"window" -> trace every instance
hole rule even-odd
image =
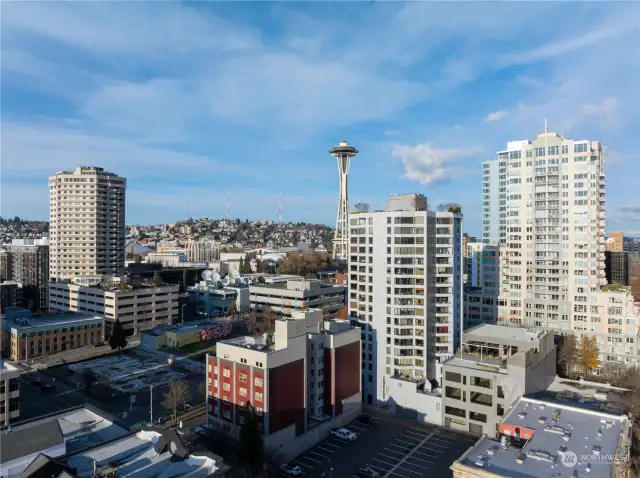
[[[445,414],[452,415],[463,418],[467,415],[466,414],[465,410],[454,407],[449,406],[445,406]]]
[[[263,394],[259,392],[256,392],[254,395],[254,400],[262,402],[263,400]]]
[[[223,390],[226,391],[230,391],[230,384],[226,383],[223,383]]]
[[[260,407],[255,407],[254,412],[255,410],[256,415],[261,416],[262,416],[263,413],[263,409]]]
[[[226,368],[224,369],[223,370],[223,376],[229,378],[230,376],[230,369]]]
[[[255,378],[254,382],[256,387],[261,387],[263,386],[263,382],[262,378]]]
[[[223,417],[226,419],[230,419],[231,415],[229,410],[223,410]]]
[[[471,376],[470,379],[470,385],[478,387],[487,388],[489,389],[492,388],[491,380],[479,377]]]
[[[445,396],[448,398],[465,401],[463,394],[463,393],[460,388],[456,388],[447,386],[445,388]]]
[[[475,392],[471,392],[470,395],[470,402],[476,404],[477,404],[485,406],[492,406],[492,399],[491,395],[483,393]]]
[[[460,383],[462,382],[462,378],[461,374],[452,372],[446,372],[445,375],[445,379],[448,381],[453,382]]]
[[[240,382],[244,382],[243,383],[247,381],[247,375],[243,373],[241,373],[240,375],[239,373],[239,378]]]
[[[470,412],[469,419],[472,420],[481,422],[486,423],[487,421],[487,416],[488,415],[471,411]]]
[[[580,153],[587,152],[588,150],[588,143],[577,143],[579,144],[574,144],[574,153]]]
[[[240,396],[246,397],[247,395],[247,390],[248,389],[240,387],[239,392]]]

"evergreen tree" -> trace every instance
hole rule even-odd
[[[254,409],[248,401],[247,404],[248,411],[245,415],[245,420],[240,429],[240,440],[239,457],[241,463],[245,463],[247,467],[252,473],[256,474],[260,472],[264,465],[264,452],[262,434],[259,428]]]
[[[118,350],[122,349],[126,347],[127,343],[125,332],[122,325],[117,318],[113,325],[109,339],[109,344],[112,350],[118,349]]]

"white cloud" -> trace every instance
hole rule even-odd
[[[397,136],[401,135],[401,132],[393,130],[385,130],[384,133],[385,135],[390,136]]]
[[[618,123],[617,119],[618,109],[618,100],[613,97],[603,98],[599,103],[589,103],[584,105],[581,111],[583,116],[594,116],[607,123],[610,127],[615,127]]]
[[[445,181],[453,179],[464,173],[464,169],[455,163],[461,158],[475,156],[483,151],[479,147],[442,149],[432,148],[429,143],[426,143],[413,146],[396,145],[392,151],[392,156],[402,161],[405,171],[405,176],[409,179],[418,181],[422,184],[431,184]]]
[[[497,110],[499,111],[492,112],[487,115],[484,120],[486,122],[502,121],[504,118],[508,116],[508,111],[504,110]]]

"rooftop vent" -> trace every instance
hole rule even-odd
[[[542,416],[538,417],[538,422],[540,423],[544,423],[546,421],[547,417],[545,416]]]
[[[551,433],[560,434],[564,434],[567,432],[566,429],[560,426],[556,425],[547,425],[544,430]]]
[[[556,456],[550,453],[545,450],[532,450],[525,453],[528,458],[537,459],[535,460],[544,461],[550,463],[555,464],[557,460]]]
[[[592,453],[596,455],[600,455],[602,450],[601,446],[597,445],[594,445],[592,449]]]
[[[522,412],[518,414],[518,418],[523,419],[527,416],[527,413],[526,412]]]

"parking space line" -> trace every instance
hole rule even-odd
[[[416,435],[423,439],[429,435],[427,434],[423,434],[417,433],[408,429],[407,429],[402,433],[408,433],[412,435]]]
[[[405,440],[400,440],[402,439],[396,438],[395,442],[396,441],[410,445],[414,446],[417,443],[414,438],[408,437],[409,439],[414,440],[410,442]],[[406,438],[408,438],[403,435],[400,435]]]
[[[301,459],[296,459],[296,464],[297,464],[306,468],[313,469],[313,467],[309,465],[302,463],[299,461]]]
[[[419,458],[416,457],[412,455],[410,459],[413,460],[415,460],[431,464],[434,464],[434,462],[433,462]],[[416,452],[416,454],[419,454],[419,452]],[[418,466],[420,465],[416,465],[414,466]]]
[[[333,454],[335,453],[335,451],[330,449],[325,448],[321,445],[319,445],[315,448],[317,448],[330,453]]]
[[[305,459],[303,460],[308,460],[317,464],[320,464],[321,462],[307,456],[302,456],[304,457],[300,457],[299,460]]]
[[[323,458],[327,459],[330,458],[326,456],[321,454],[314,451],[310,451],[307,453],[313,453],[311,454],[317,455]]]
[[[435,440],[450,446],[455,442],[448,441],[447,439],[443,439],[437,436],[432,437],[432,440]]]
[[[444,451],[436,449],[430,448],[427,443],[420,448],[425,449],[426,449],[432,452],[442,454],[444,453]]]
[[[416,451],[415,447],[411,452],[404,457],[397,465],[388,472],[387,473],[384,478],[386,478],[396,470],[396,469],[400,468],[404,471],[409,471],[401,467],[401,465],[407,461]],[[432,435],[430,435],[423,439],[422,442],[416,447],[418,448],[424,444],[431,436]],[[420,474],[422,473],[412,472],[418,475],[422,475]]]
[[[342,448],[344,444],[344,442],[331,438],[330,438],[326,440],[326,443],[329,443],[340,448]],[[336,444],[337,443],[339,444]]]
[[[385,463],[384,464],[389,466],[392,467],[396,466],[396,464],[386,462],[386,461],[378,459],[374,457],[371,459],[381,463]]]
[[[449,446],[443,445],[439,443],[435,443],[434,441],[430,441],[426,443],[431,446],[436,446],[440,448],[449,448],[450,444]]]
[[[330,446],[340,449],[343,447],[334,444],[328,441],[326,441],[321,444]]]
[[[386,473],[388,470],[379,466],[371,465],[373,464],[369,464],[366,466],[369,466],[373,468],[378,469]]]
[[[354,428],[359,431],[364,431],[367,429],[365,428],[361,428],[361,426],[356,426],[355,424],[351,424],[347,426],[350,427]]]
[[[408,427],[409,429],[418,431],[424,433],[431,433],[434,437],[440,437],[443,441],[445,440],[450,442],[453,443],[456,441],[455,439],[446,435],[436,432],[426,432],[422,430],[412,427]]]
[[[384,449],[392,453],[396,453],[402,455],[406,454],[405,453],[387,448],[385,447]],[[406,447],[404,447],[403,450],[406,450]]]
[[[434,455],[432,455],[428,453],[418,450],[416,450],[416,454],[423,456],[425,456],[431,458],[438,458],[438,456]]]
[[[399,460],[400,458],[387,455],[386,455],[382,453],[378,453],[378,455],[379,455],[386,458],[393,460]]]

